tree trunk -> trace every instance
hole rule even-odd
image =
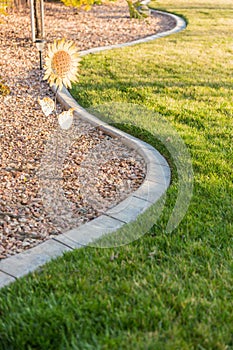
[[[36,39],[42,39],[43,37],[43,13],[42,9],[43,3],[42,5],[43,0],[33,0],[34,2],[34,9],[35,27],[35,33]]]
[[[44,38],[44,13],[43,0],[30,0],[31,13],[31,17],[32,37],[32,41],[41,40]]]
[[[28,1],[26,0],[14,0],[13,3],[14,3],[14,7],[17,9],[19,9],[25,6],[28,6]]]

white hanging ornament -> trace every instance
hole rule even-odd
[[[54,102],[51,98],[47,97],[45,97],[42,99],[38,98],[38,101],[44,114],[46,115],[44,116],[49,116],[53,111],[55,107],[55,103]]]
[[[73,122],[73,114],[74,108],[71,108],[67,111],[65,111],[58,115],[58,122],[60,126],[63,130],[68,130],[71,126]]]

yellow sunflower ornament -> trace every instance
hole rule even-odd
[[[48,80],[51,87],[54,83],[61,91],[63,83],[65,87],[71,88],[71,82],[77,82],[78,68],[80,58],[76,47],[72,41],[65,41],[65,39],[55,40],[54,43],[49,45],[48,50],[48,54],[45,60],[45,67],[44,65],[45,71],[44,80]]]
[[[49,45],[48,50],[48,54],[45,60],[45,71],[44,80],[48,80],[50,86],[54,85],[61,90],[63,86],[71,88],[71,82],[77,82],[78,68],[79,63],[80,59],[77,49],[72,41],[65,41],[65,39],[60,40],[55,40],[54,43]],[[38,101],[41,107],[44,114],[48,117],[54,110],[57,116],[56,108],[56,104],[57,92],[55,98],[55,103],[50,97],[45,97],[42,99],[38,98]],[[71,108],[67,111],[65,111],[58,115],[58,122],[60,126],[63,130],[68,130],[71,126],[73,122],[73,113],[74,109]]]

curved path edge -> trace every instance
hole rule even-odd
[[[80,52],[80,56],[84,56],[88,54],[92,54],[97,53],[108,50],[127,47],[132,46],[138,44],[149,42],[159,38],[174,34],[181,31],[185,29],[187,25],[184,19],[183,18],[168,12],[156,10],[151,9],[151,12],[154,13],[166,15],[172,17],[176,22],[176,26],[170,30],[152,35],[139,39],[125,43],[99,47],[93,48],[86,50],[84,50]]]
[[[135,221],[137,217],[154,204],[166,191],[170,183],[171,177],[170,167],[164,157],[155,149],[150,145],[138,139],[103,122],[89,113],[76,102],[70,94],[67,89],[63,88],[58,94],[58,100],[65,109],[71,108],[75,108],[74,112],[77,117],[89,122],[94,126],[100,129],[110,136],[119,138],[126,146],[134,149],[144,158],[147,168],[146,178],[141,186],[124,200],[114,207],[108,210],[104,214],[89,222],[76,228],[59,235],[23,252],[0,261],[0,288],[1,288],[13,282],[17,279],[35,270],[49,261],[61,255],[65,252],[85,246],[106,234],[114,232],[126,224]],[[80,52],[80,56],[97,53],[107,50],[126,47],[147,42],[169,35],[176,33],[186,28],[186,23],[182,18],[170,13],[151,9],[151,12],[169,15],[176,20],[176,25],[173,29],[130,42],[85,50]]]

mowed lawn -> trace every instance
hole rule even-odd
[[[147,117],[147,112],[137,119],[130,113],[123,115],[116,110],[111,117],[118,126],[155,146],[165,155],[173,169],[173,180],[167,194],[165,207],[162,216],[146,234],[135,242],[119,248],[105,249],[88,247],[69,253],[0,291],[0,350],[21,349],[75,349],[87,350],[91,349],[190,350],[233,350],[233,245],[232,208],[233,186],[232,182],[233,88],[233,2],[224,0],[174,0],[162,0],[151,3],[154,7],[182,15],[189,22],[186,31],[148,43],[118,50],[107,51],[100,54],[84,57],[80,69],[80,81],[71,91],[81,105],[99,110],[104,104],[117,103],[121,106],[136,104],[150,111],[149,115],[163,116],[182,138],[191,156],[194,174],[193,194],[187,213],[178,227],[169,234],[165,227],[175,205],[179,187],[179,182],[173,157],[155,135],[156,120]]]

